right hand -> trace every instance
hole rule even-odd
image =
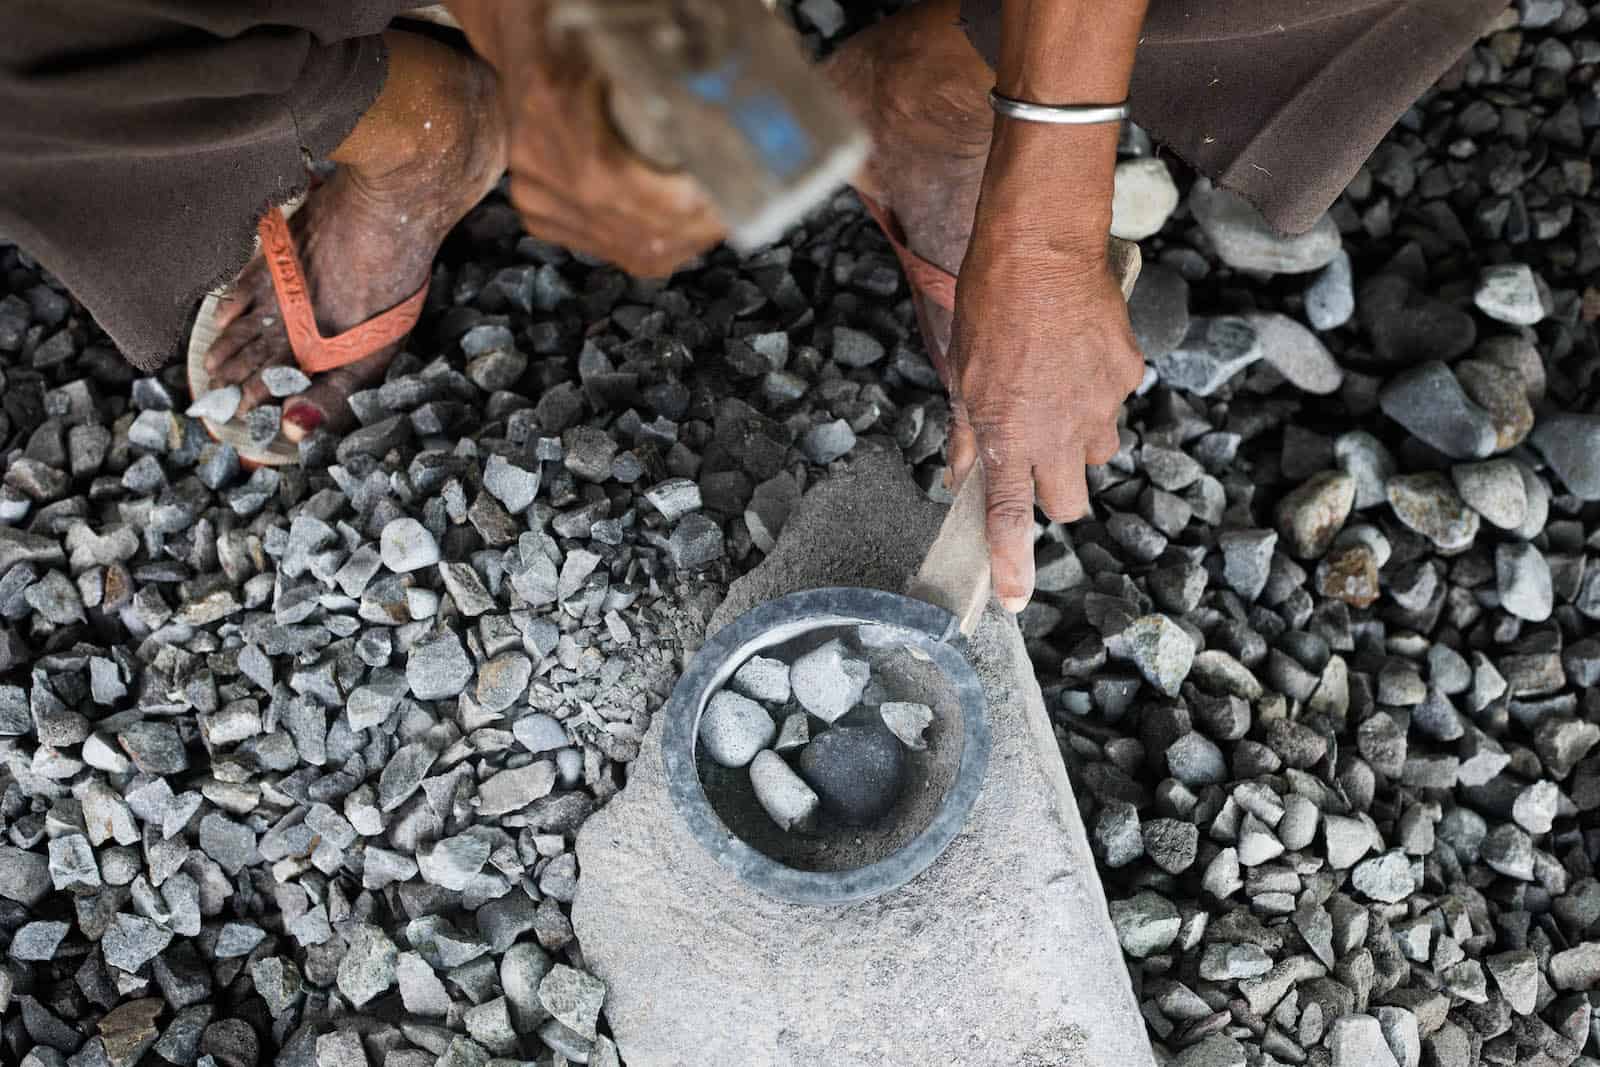
[[[702,191],[690,177],[655,170],[622,141],[612,121],[605,83],[576,40],[558,40],[547,31],[548,3],[480,2],[451,4],[475,48],[497,71],[509,121],[510,195],[528,230],[534,236],[612,263],[640,277],[660,277],[719,242],[725,233]]]

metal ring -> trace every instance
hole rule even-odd
[[[1005,117],[1031,122],[1064,125],[1086,125],[1120,121],[1128,117],[1129,109],[1126,101],[1110,105],[1047,105],[1016,99],[991,89],[988,101],[995,112]]]
[[[792,593],[756,607],[719,630],[691,659],[666,705],[662,749],[669,794],[675,809],[699,844],[722,866],[763,895],[797,904],[840,905],[876,897],[904,885],[932,864],[963,828],[983,783],[991,746],[982,683],[957,644],[945,639],[954,632],[953,615],[941,608],[887,591],[835,587]],[[876,862],[851,870],[822,872],[797,870],[765,855],[734,835],[715,813],[694,765],[699,719],[709,698],[753,652],[819,627],[851,624],[891,626],[932,660],[955,690],[960,708],[963,746],[956,774],[930,823],[900,848]]]

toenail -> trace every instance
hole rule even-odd
[[[292,423],[308,433],[317,429],[325,419],[321,410],[310,404],[299,404],[283,414],[284,420]]]

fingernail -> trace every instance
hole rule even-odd
[[[311,404],[299,404],[284,413],[283,421],[299,431],[298,435],[285,434],[295,440],[313,433],[323,422],[325,417],[320,409]]]
[[[1013,615],[1018,614],[1026,607],[1031,597],[1025,596],[1017,596],[1015,597],[1004,597],[1000,598],[1000,603],[1005,610]]]

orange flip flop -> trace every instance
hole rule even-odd
[[[416,325],[428,293],[428,282],[410,297],[364,323],[334,337],[324,337],[319,330],[305,277],[287,222],[295,207],[285,212],[273,206],[262,218],[258,226],[259,252],[265,259],[297,365],[308,377],[354,363],[403,340]],[[253,442],[243,417],[236,415],[225,422],[202,416],[202,421],[213,438],[233,446],[245,466],[277,466],[298,463],[298,447],[280,433],[265,445]],[[187,366],[192,398],[197,400],[212,390],[204,358],[220,333],[214,322],[222,297],[214,294],[207,297],[200,308],[188,350]]]
[[[931,361],[948,391],[952,383],[947,352],[935,344],[929,322],[927,305],[929,301],[948,312],[954,312],[957,277],[911,250],[897,219],[872,197],[857,191],[857,196],[884,234],[896,254],[913,292],[913,302],[920,330]],[[1118,279],[1124,298],[1130,297],[1142,266],[1141,251],[1136,243],[1111,236],[1108,240],[1108,262],[1114,276]]]

